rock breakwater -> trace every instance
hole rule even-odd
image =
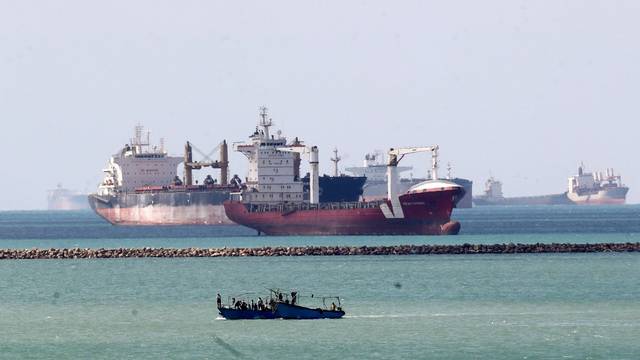
[[[124,248],[104,249],[75,248],[49,249],[0,249],[0,259],[99,259],[122,258],[175,258],[198,257],[243,257],[276,256],[346,256],[381,255],[446,255],[469,254],[523,254],[546,253],[584,253],[607,252],[640,252],[640,243],[601,243],[583,244],[561,243],[544,244],[540,243],[532,244],[510,244],[471,244],[449,245],[404,245],[382,246],[322,246],[288,247],[232,248]]]

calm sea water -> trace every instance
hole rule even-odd
[[[338,257],[278,258],[70,260],[0,261],[0,358],[73,358],[350,359],[469,358],[514,359],[566,358],[573,359],[639,359],[640,351],[640,254],[626,253],[588,254]],[[481,208],[457,211],[456,216],[463,223],[463,234],[456,237],[258,237],[250,230],[239,227],[112,227],[88,212],[0,212],[0,248],[63,247],[173,247],[196,246],[200,247],[326,244],[362,245],[413,243],[592,242],[640,242],[640,206],[622,207]],[[295,288],[303,294],[340,295],[348,316],[340,320],[297,321],[228,321],[218,319],[214,306],[215,293],[219,291],[225,296],[253,291],[265,292],[267,287]]]

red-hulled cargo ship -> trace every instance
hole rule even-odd
[[[388,199],[368,202],[348,202],[338,203],[258,205],[246,204],[240,201],[226,201],[224,205],[227,217],[233,221],[268,235],[443,235],[453,235],[460,231],[460,223],[449,220],[456,198],[462,197],[464,190],[459,185],[445,181],[427,181],[418,185],[399,197],[399,203],[402,208],[403,217],[396,217],[392,210],[392,204]]]
[[[267,235],[437,235],[458,234],[461,224],[450,219],[452,210],[464,194],[464,189],[458,184],[437,178],[437,147],[410,148],[391,150],[388,168],[389,184],[396,184],[398,162],[407,154],[430,151],[433,155],[433,179],[415,185],[403,194],[397,195],[394,185],[390,185],[387,200],[351,202],[320,203],[318,192],[318,147],[307,147],[296,141],[293,146],[286,144],[286,138],[269,136],[269,128],[272,124],[263,107],[262,118],[259,125],[263,130],[256,130],[249,143],[237,144],[234,148],[247,156],[250,164],[245,190],[231,195],[233,200],[225,201],[224,206],[227,217],[234,222],[254,229]],[[300,154],[308,155],[311,171],[309,201],[305,200],[301,181],[294,176]]]

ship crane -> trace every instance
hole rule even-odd
[[[305,154],[309,154],[310,173],[310,204],[319,204],[319,170],[318,166],[319,162],[319,152],[317,146],[302,146],[280,147],[277,148],[278,151],[287,152],[297,153],[301,155]]]
[[[423,152],[431,152],[432,156],[432,165],[431,180],[438,180],[437,170],[438,168],[438,155],[439,145],[434,146],[390,149],[388,153],[389,157],[389,161],[387,167],[388,199],[393,202],[398,200],[396,185],[398,180],[398,174],[397,167],[399,163],[404,157],[405,155]]]
[[[197,169],[195,170],[205,167],[217,168],[221,170],[220,177],[220,185],[228,185],[228,153],[226,140],[223,140],[220,144],[213,149],[209,154],[205,154],[201,151],[193,144],[189,142],[185,143],[184,163],[185,185],[191,186],[193,181],[192,174],[192,170]],[[192,150],[195,150],[203,156],[205,161],[193,161]],[[210,158],[219,148],[219,160],[215,161]]]

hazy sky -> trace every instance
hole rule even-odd
[[[0,179],[0,209],[29,209],[46,207],[46,190],[60,182],[71,189],[93,191],[102,177],[101,170],[110,156],[129,140],[134,124],[141,122],[153,131],[153,138],[164,137],[169,151],[179,154],[186,139],[207,151],[221,140],[242,141],[254,130],[259,105],[267,105],[276,124],[288,137],[298,136],[321,149],[321,170],[330,171],[329,155],[335,145],[348,156],[342,166],[360,164],[365,152],[389,147],[441,144],[442,163],[452,162],[455,175],[472,179],[478,192],[489,174],[503,180],[505,196],[561,193],[581,160],[591,168],[615,167],[630,187],[629,201],[640,202],[640,171],[635,144],[640,132],[640,1],[632,1],[223,1],[0,1],[0,159],[3,163]],[[423,154],[406,159],[418,177],[426,172],[427,156]],[[245,174],[246,161],[239,155],[231,155],[233,173]]]

